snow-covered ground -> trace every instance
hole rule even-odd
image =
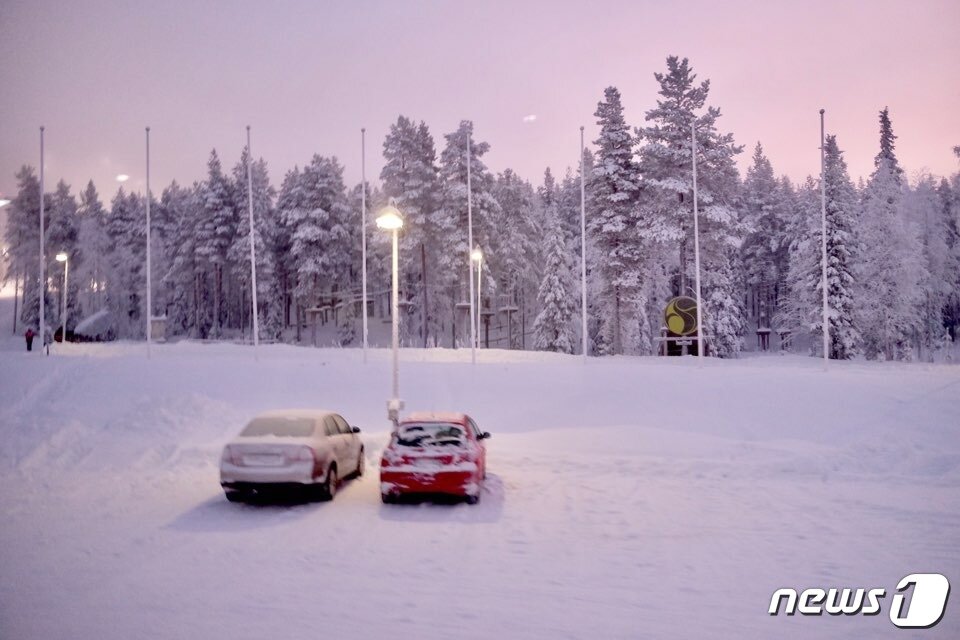
[[[471,367],[468,351],[404,351],[400,385],[409,409],[463,409],[489,432],[489,482],[479,505],[381,505],[376,470],[387,432],[385,404],[389,382],[389,352],[376,349],[364,364],[359,350],[264,347],[255,361],[251,347],[185,343],[155,346],[150,360],[142,344],[56,346],[50,358],[25,353],[20,338],[3,340],[0,355],[0,637],[5,638],[467,638],[635,638],[914,637],[889,623],[889,594],[879,617],[771,617],[766,612],[772,592],[781,587],[883,587],[890,593],[909,572],[939,572],[960,585],[960,366],[836,363],[827,374],[813,358],[772,356],[708,362],[699,370],[692,359],[621,358],[593,359],[489,350]],[[249,505],[228,504],[218,486],[219,447],[256,412],[283,407],[332,407],[363,428],[370,471],[344,488],[333,503]],[[923,638],[960,638],[960,612],[953,601],[939,626],[915,634]]]

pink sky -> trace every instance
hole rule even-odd
[[[836,133],[854,177],[869,175],[877,145],[877,111],[888,105],[898,139],[898,157],[911,175],[924,169],[943,176],[959,170],[951,148],[960,142],[960,1],[897,2],[339,2],[55,2],[4,0],[0,5],[0,194],[15,191],[14,173],[22,163],[39,164],[38,126],[47,125],[48,190],[62,176],[77,191],[92,177],[106,201],[116,189],[115,174],[129,173],[133,189],[143,186],[143,126],[152,126],[152,182],[157,193],[174,177],[184,184],[203,177],[208,151],[215,146],[229,167],[238,159],[248,122],[253,126],[253,151],[268,160],[275,185],[292,165],[305,163],[314,152],[341,158],[351,184],[360,179],[360,127],[367,127],[368,179],[379,177],[382,138],[399,113],[427,122],[440,148],[460,119],[474,119],[477,138],[493,145],[486,162],[496,171],[509,167],[537,183],[548,164],[557,173],[577,162],[579,125],[587,125],[588,141],[598,132],[592,115],[605,87],[614,83],[622,92],[629,124],[638,127],[657,96],[653,72],[663,70],[669,53],[689,57],[700,78],[712,79],[710,103],[723,109],[720,125],[746,147],[739,164],[745,169],[754,143],[762,141],[777,171],[798,180],[819,170],[818,108],[826,107],[828,132]]]

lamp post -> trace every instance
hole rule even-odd
[[[821,185],[821,275],[823,330],[823,360],[824,370],[827,370],[829,359],[829,327],[828,304],[827,275],[826,201],[825,192],[825,140],[824,119],[825,109],[820,109],[821,137]]]
[[[45,126],[40,126],[40,230],[39,263],[39,334],[42,342],[45,338],[45,294],[46,286],[45,259],[44,200],[44,134]]]
[[[258,359],[259,330],[255,250],[255,235],[252,190],[252,158],[250,126],[246,126],[247,137],[247,179],[249,223],[249,237],[251,284],[252,326],[254,351],[255,359]]]
[[[362,289],[361,293],[362,301],[362,344],[363,360],[365,364],[367,360],[368,339],[367,296],[367,254],[366,199],[365,158],[365,128],[361,128],[361,209],[362,259]]]
[[[477,281],[476,304],[476,347],[479,348],[480,314],[481,316],[481,285],[483,254],[478,246],[471,253],[471,260],[477,263]]]
[[[150,208],[152,195],[150,189],[150,129],[148,125],[145,129],[146,171],[146,338],[148,359],[151,357],[152,329],[152,274],[151,251],[151,213]]]
[[[472,207],[471,155],[472,157],[471,140],[471,133],[468,131],[466,157],[467,171],[467,202],[468,224],[468,251],[472,252],[473,246]],[[469,275],[470,313],[471,364],[476,364],[476,347],[478,326],[475,323],[474,300],[473,262],[472,253],[468,260]]]
[[[403,407],[403,403],[399,397],[399,353],[398,349],[399,335],[398,273],[399,269],[398,250],[398,233],[403,224],[402,217],[392,202],[382,210],[376,221],[378,227],[392,232],[392,281],[391,298],[392,332],[392,396],[388,403],[388,418],[396,425],[399,419],[399,412]]]
[[[580,168],[581,222],[581,317],[582,351],[583,361],[585,364],[588,354],[587,302],[586,266],[585,217],[585,172],[584,149],[584,127],[580,126]]]
[[[68,309],[67,305],[68,301],[68,277],[69,265],[68,254],[65,252],[61,252],[56,255],[56,261],[64,263],[64,282],[62,298],[63,311],[62,318],[62,342],[64,345],[67,341],[67,319]]]

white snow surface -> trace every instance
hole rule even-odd
[[[25,352],[20,338],[5,341],[0,356],[0,637],[14,639],[243,638],[546,638],[960,638],[960,603],[950,602],[940,625],[914,634],[896,629],[887,617],[895,584],[910,572],[940,572],[960,587],[960,368],[950,365],[834,363],[826,374],[816,358],[766,356],[730,361],[620,357],[592,359],[526,352],[481,351],[474,367],[466,350],[403,350],[400,394],[410,410],[464,411],[493,436],[487,443],[489,476],[479,504],[381,505],[377,467],[388,433],[389,351],[372,350],[365,365],[360,351],[263,346],[256,361],[251,346],[188,343],[155,345],[150,360],[142,343],[54,345],[50,357]],[[220,450],[255,414],[282,407],[334,409],[363,430],[368,466],[365,477],[347,482],[332,503],[244,505],[227,503],[217,482]],[[883,587],[888,593],[878,617],[769,616],[771,593],[782,587]]]

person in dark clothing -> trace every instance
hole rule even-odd
[[[25,336],[27,351],[32,351],[32,347],[33,341],[35,334],[32,328],[28,328],[26,332],[25,331]]]

